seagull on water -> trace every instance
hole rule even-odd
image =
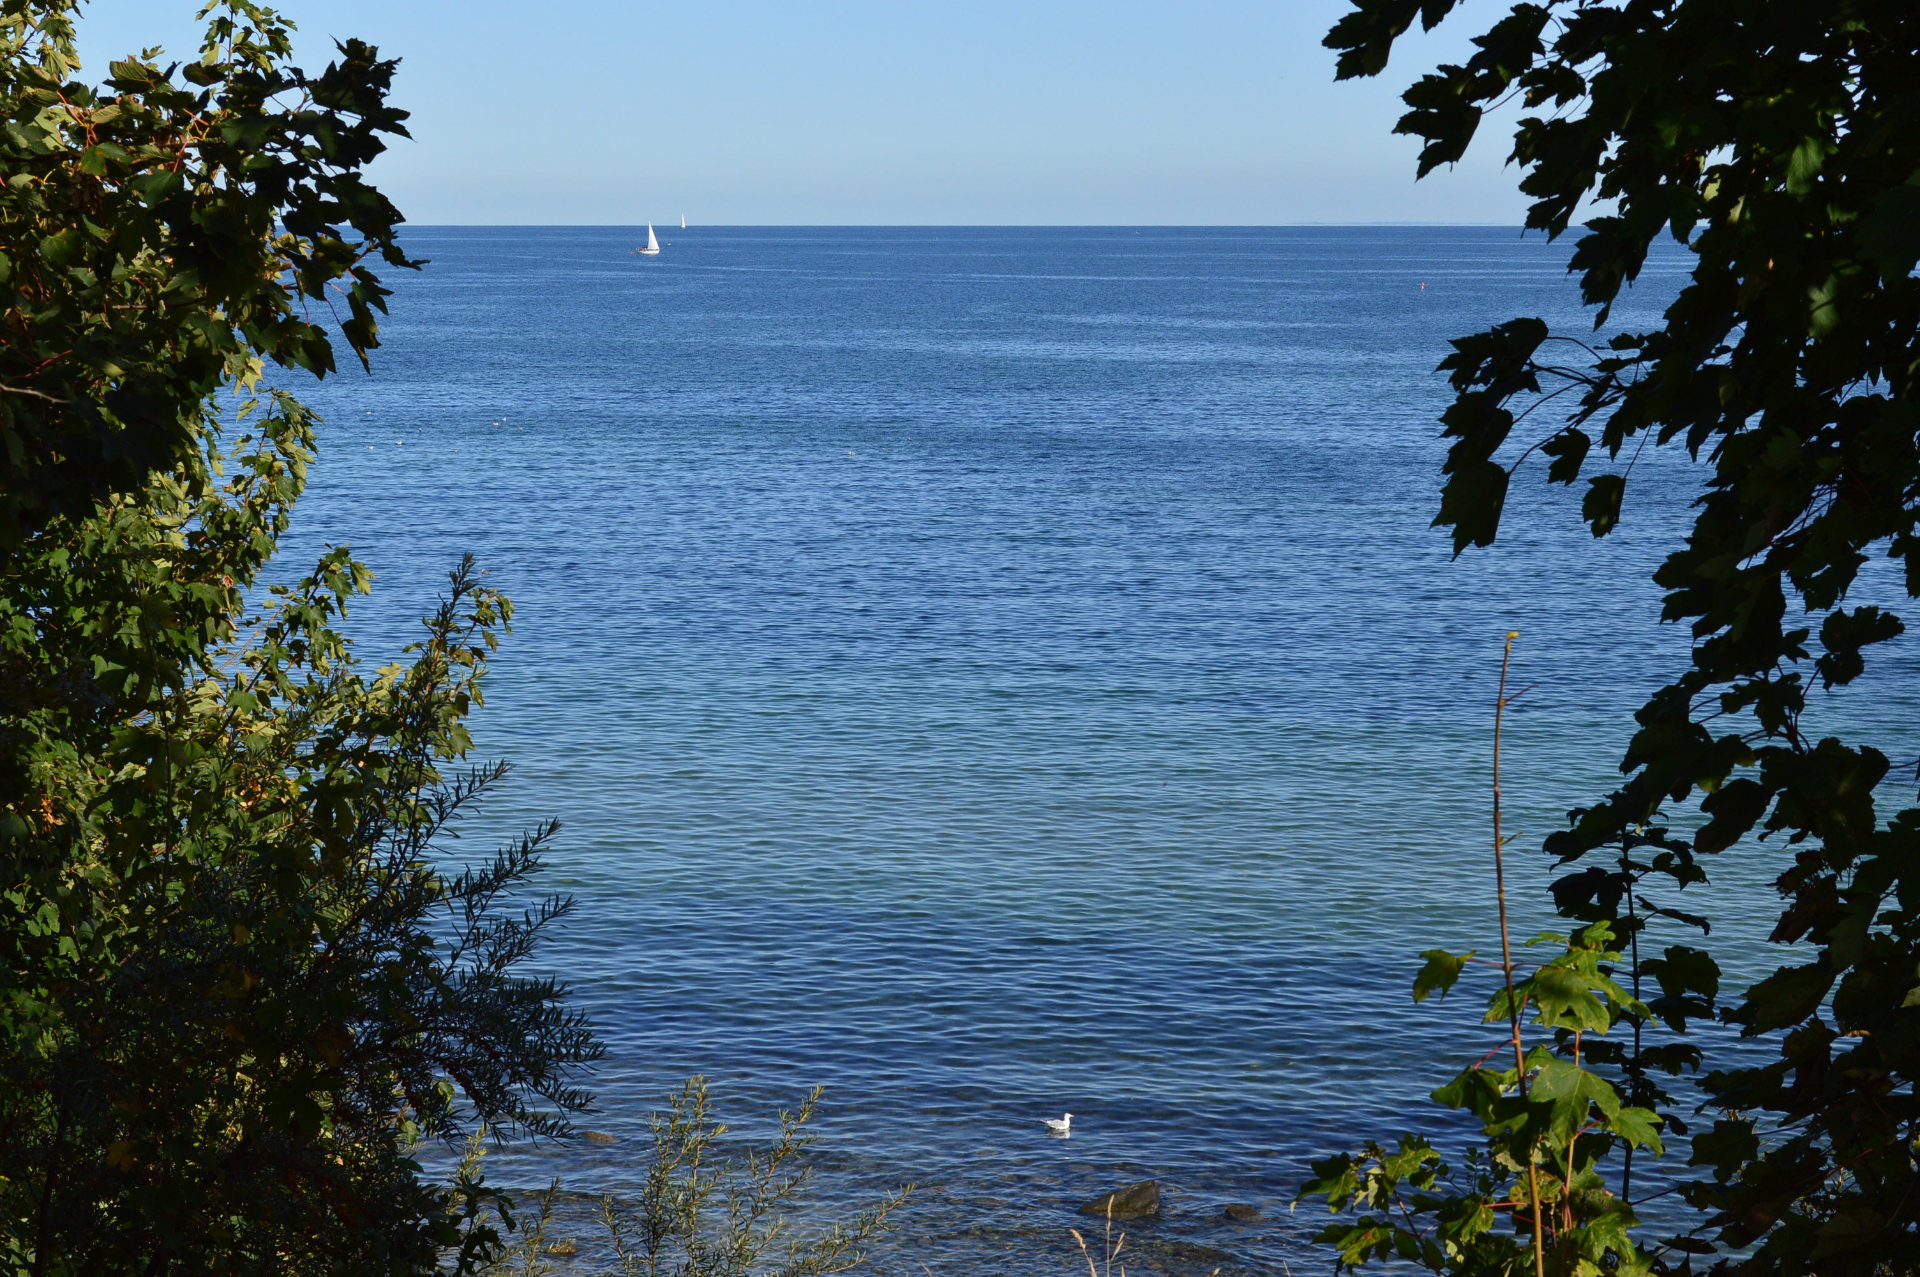
[[[1043,1119],[1051,1134],[1064,1137],[1070,1135],[1070,1124],[1073,1116],[1069,1111],[1060,1119]]]

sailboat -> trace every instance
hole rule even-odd
[[[648,225],[648,238],[646,246],[635,251],[641,255],[659,255],[661,250],[651,223]]]
[[[687,229],[687,222],[683,213],[680,220],[680,229]]]

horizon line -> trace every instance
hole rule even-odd
[[[736,222],[691,223],[684,229],[822,229],[989,230],[1230,230],[1395,228],[1444,229],[1500,229],[1529,230],[1523,223],[1496,222],[1360,221],[1302,221],[1275,223],[931,223],[895,222]],[[404,222],[402,226],[417,229],[529,229],[630,230],[651,225],[677,231],[681,227],[644,221],[629,223],[515,222]]]

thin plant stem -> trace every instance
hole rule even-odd
[[[1514,965],[1511,949],[1504,871],[1500,774],[1501,738],[1512,647],[1518,631],[1506,635],[1494,726],[1492,794],[1493,846],[1505,984],[1512,1042],[1516,1061],[1516,1075],[1520,1097],[1524,1103],[1527,1097],[1526,1066],[1519,1007],[1514,990]],[[1535,1277],[1545,1277],[1543,1219],[1537,1166],[1529,1148],[1528,1171],[1533,1224],[1533,1246]]]
[[[1069,1232],[1079,1245],[1084,1258],[1088,1265],[1090,1277],[1100,1277],[1084,1238],[1077,1229],[1069,1228]]]
[[[1632,970],[1632,990],[1635,1003],[1641,1002],[1641,969],[1638,949],[1639,923],[1634,881],[1629,858],[1631,848],[1627,834],[1623,833],[1622,874],[1626,883]],[[1645,1090],[1642,1051],[1642,1021],[1636,1013],[1632,1018],[1633,1038],[1633,1063],[1630,1075],[1633,1088],[1631,1103],[1641,1104]],[[1631,1201],[1630,1192],[1634,1147],[1629,1141],[1625,1150],[1621,1196],[1624,1201]]]
[[[1564,1183],[1568,1190],[1562,1194],[1560,1211],[1563,1229],[1571,1230],[1574,1226],[1573,1203],[1571,1188],[1574,1181],[1574,1158],[1579,1129],[1569,1136],[1565,1161]],[[1580,1059],[1582,1031],[1576,1030],[1573,1037],[1573,1064],[1575,1069],[1580,1069]]]

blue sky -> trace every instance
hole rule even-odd
[[[413,115],[414,138],[380,160],[375,177],[417,224],[596,224],[689,221],[714,224],[1283,224],[1307,222],[1520,222],[1524,206],[1502,161],[1509,130],[1483,130],[1478,156],[1415,184],[1413,140],[1390,136],[1401,88],[1438,60],[1457,59],[1504,4],[1473,0],[1441,32],[1409,41],[1380,80],[1335,85],[1322,37],[1345,0],[704,0],[516,0],[286,0],[278,6],[301,26],[303,57],[321,62],[333,36],[358,35],[403,58],[396,97]],[[194,0],[91,0],[80,28],[89,71],[131,48],[157,43],[186,55],[197,43]]]

